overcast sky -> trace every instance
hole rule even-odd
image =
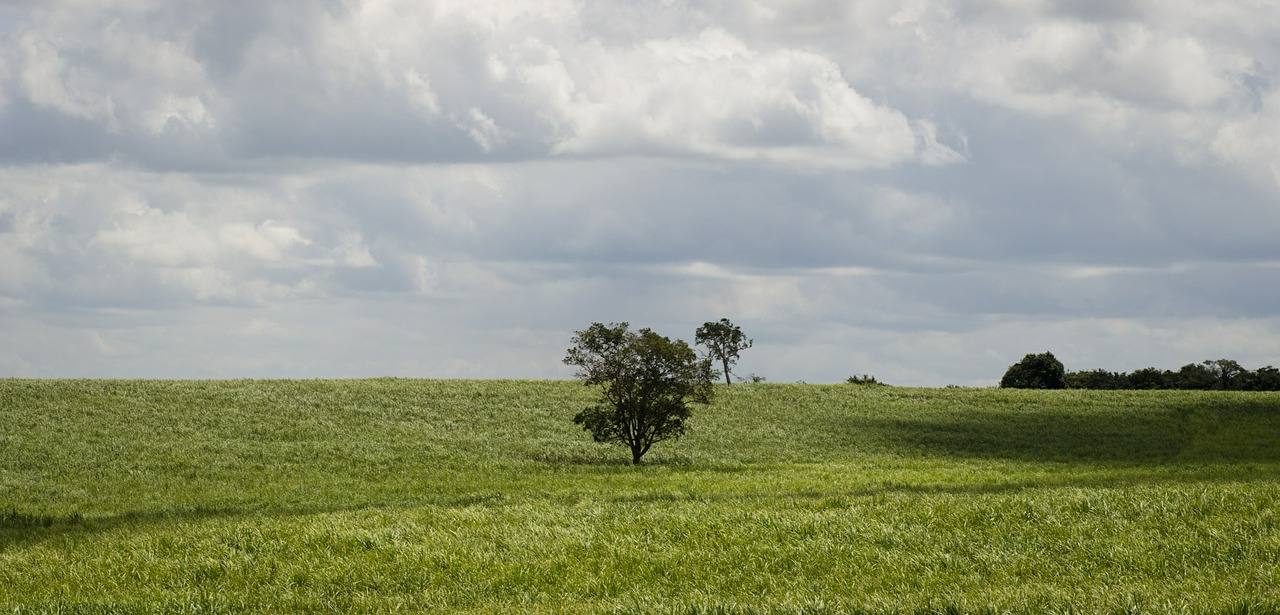
[[[702,322],[728,316],[756,341],[736,370],[776,381],[836,382],[863,373],[901,385],[991,385],[1025,353],[1053,351],[1070,369],[1168,367],[1228,357],[1250,368],[1280,364],[1280,1],[1274,0],[689,0],[0,0],[0,377],[290,377],[567,378],[572,370],[560,363],[574,330],[621,320],[689,341]]]

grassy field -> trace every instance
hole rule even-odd
[[[686,439],[657,446],[637,469],[623,448],[596,445],[570,421],[590,393],[576,382],[373,380],[335,381],[0,381],[0,611],[26,613],[277,612],[682,613],[1280,613],[1280,393],[1035,391],[762,384],[721,387],[715,405],[697,410]]]

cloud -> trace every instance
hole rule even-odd
[[[1084,110],[1100,118],[1133,106],[1162,110],[1200,110],[1211,108],[1239,95],[1239,78],[1250,68],[1247,56],[1220,51],[1212,52],[1195,38],[1157,32],[1139,24],[1101,26],[1096,24],[1068,21],[1039,25],[1013,38],[996,39],[980,52],[972,66],[973,94],[988,100],[1037,113],[1065,114]]]
[[[304,213],[276,200],[297,190],[288,180],[272,188],[200,181],[189,177],[126,172],[89,165],[0,171],[4,186],[0,191],[0,234],[5,238],[6,270],[0,281],[0,292],[32,301],[86,306],[166,304],[213,300],[250,303],[310,293],[329,270],[370,266],[371,257],[360,233],[324,231],[316,240],[307,236]]]
[[[14,125],[37,118],[55,125],[78,122],[108,144],[104,150],[162,168],[167,164],[226,165],[239,159],[327,157],[361,160],[463,161],[520,159],[554,154],[578,156],[669,155],[855,168],[878,167],[921,161],[934,165],[961,161],[963,156],[937,141],[932,125],[860,94],[844,79],[840,65],[821,54],[792,47],[755,48],[719,26],[635,40],[609,41],[583,29],[595,14],[568,2],[483,3],[446,1],[427,4],[372,0],[354,5],[292,3],[231,14],[236,6],[202,5],[190,15],[155,4],[111,8],[55,6],[41,13],[41,23],[14,36],[9,47],[19,80],[8,87],[30,107],[11,108],[0,120]],[[50,156],[31,142],[29,152],[10,151],[10,157]],[[60,143],[58,149],[79,150],[71,143]]]
[[[590,69],[599,75],[578,90],[576,100],[566,101],[564,115],[575,128],[571,137],[555,145],[556,152],[569,153],[627,150],[685,151],[712,157],[739,160],[763,159],[814,165],[851,167],[886,166],[917,158],[917,138],[939,148],[928,133],[917,135],[908,119],[900,112],[874,103],[859,94],[841,77],[838,65],[819,55],[794,49],[758,53],[723,30],[709,29],[690,39],[651,41],[638,48],[592,55],[606,58]]]
[[[30,2],[0,7],[0,324],[0,372],[45,375],[393,375],[565,377],[559,358],[570,333],[594,321],[626,320],[685,338],[703,321],[729,316],[758,341],[741,369],[779,380],[838,381],[856,371],[901,384],[990,383],[1024,353],[1052,349],[1072,366],[1129,369],[1227,356],[1251,365],[1273,363],[1280,193],[1278,40],[1266,4],[1047,2],[748,0],[641,2],[402,0],[172,2]]]
[[[1270,181],[1280,187],[1280,136],[1280,93],[1280,89],[1272,89],[1259,102],[1257,109],[1253,112],[1236,117],[1224,123],[1214,136],[1211,147],[1214,154],[1228,164],[1250,170],[1256,178]]]

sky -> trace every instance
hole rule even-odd
[[[627,322],[691,342],[698,325],[727,316],[754,340],[734,371],[776,382],[839,382],[856,373],[911,386],[991,386],[1024,354],[1051,351],[1071,370],[1170,368],[1226,357],[1252,368],[1280,364],[1280,0],[629,0],[0,0],[0,377],[189,378],[571,378],[561,361],[574,333],[596,322]]]

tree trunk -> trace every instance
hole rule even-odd
[[[726,385],[731,385],[729,368],[729,364],[727,358],[722,359],[724,369],[724,373],[726,380]]]

